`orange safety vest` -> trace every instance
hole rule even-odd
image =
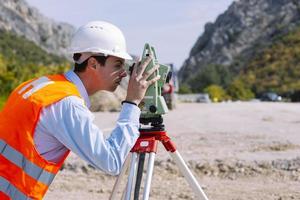
[[[0,114],[0,199],[26,200],[31,199],[42,199],[52,181],[62,165],[69,152],[69,150],[60,163],[53,163],[46,160],[37,152],[34,142],[34,133],[42,108],[54,103],[68,96],[81,96],[75,85],[67,80],[63,75],[54,75],[52,76],[44,76],[40,78],[28,81],[22,84],[13,91],[7,101],[5,106]]]

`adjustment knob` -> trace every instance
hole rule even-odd
[[[149,107],[150,112],[155,113],[157,110],[156,106],[152,105]]]

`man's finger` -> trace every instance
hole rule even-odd
[[[149,63],[151,62],[152,58],[151,56],[147,57],[144,61],[144,63],[143,61],[139,67],[139,70],[137,76],[142,76],[142,75],[144,72]]]
[[[135,63],[137,62],[133,63],[132,67],[132,71],[130,75],[131,78],[132,75],[136,75],[137,73],[137,63]]]
[[[147,82],[149,87],[151,85],[160,79],[160,75],[157,75],[156,77],[148,81]]]
[[[143,78],[145,80],[147,80],[157,69],[158,71],[159,65],[155,65],[153,68],[148,71],[144,73]]]

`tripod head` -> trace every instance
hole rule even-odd
[[[140,117],[140,119],[139,120],[142,125],[148,125],[147,127],[145,126],[141,128],[140,129],[140,130],[144,130],[159,131],[164,131],[165,129],[165,127],[163,123],[163,119],[161,115],[156,116],[158,117],[150,117],[146,118]],[[150,123],[150,127],[149,125]]]

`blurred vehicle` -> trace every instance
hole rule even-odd
[[[198,96],[196,100],[196,102],[205,103],[211,103],[211,98],[210,100],[209,94],[205,93],[203,94],[198,94]]]
[[[282,97],[277,94],[278,93],[272,92],[265,92],[267,93],[263,93],[260,99],[262,100],[260,101],[270,101],[275,102],[282,101]]]
[[[296,91],[293,91],[290,96],[291,103],[292,102],[300,102],[300,90]]]
[[[179,94],[178,93],[177,98],[179,102],[194,103],[210,103],[212,102],[208,94],[206,93],[195,93],[191,94]]]
[[[174,66],[171,62],[171,64],[167,64],[170,66],[170,70],[171,74],[169,81],[166,83],[165,84],[162,89],[162,95],[164,98],[169,109],[171,110],[175,108],[176,106],[177,97],[175,93],[176,92],[178,91],[178,84],[177,73],[175,69],[174,70]]]
[[[168,109],[171,110],[175,108],[176,107],[175,98],[174,89],[173,85],[169,83],[165,83],[164,87],[163,85],[163,90],[162,95],[164,98],[166,102]]]

